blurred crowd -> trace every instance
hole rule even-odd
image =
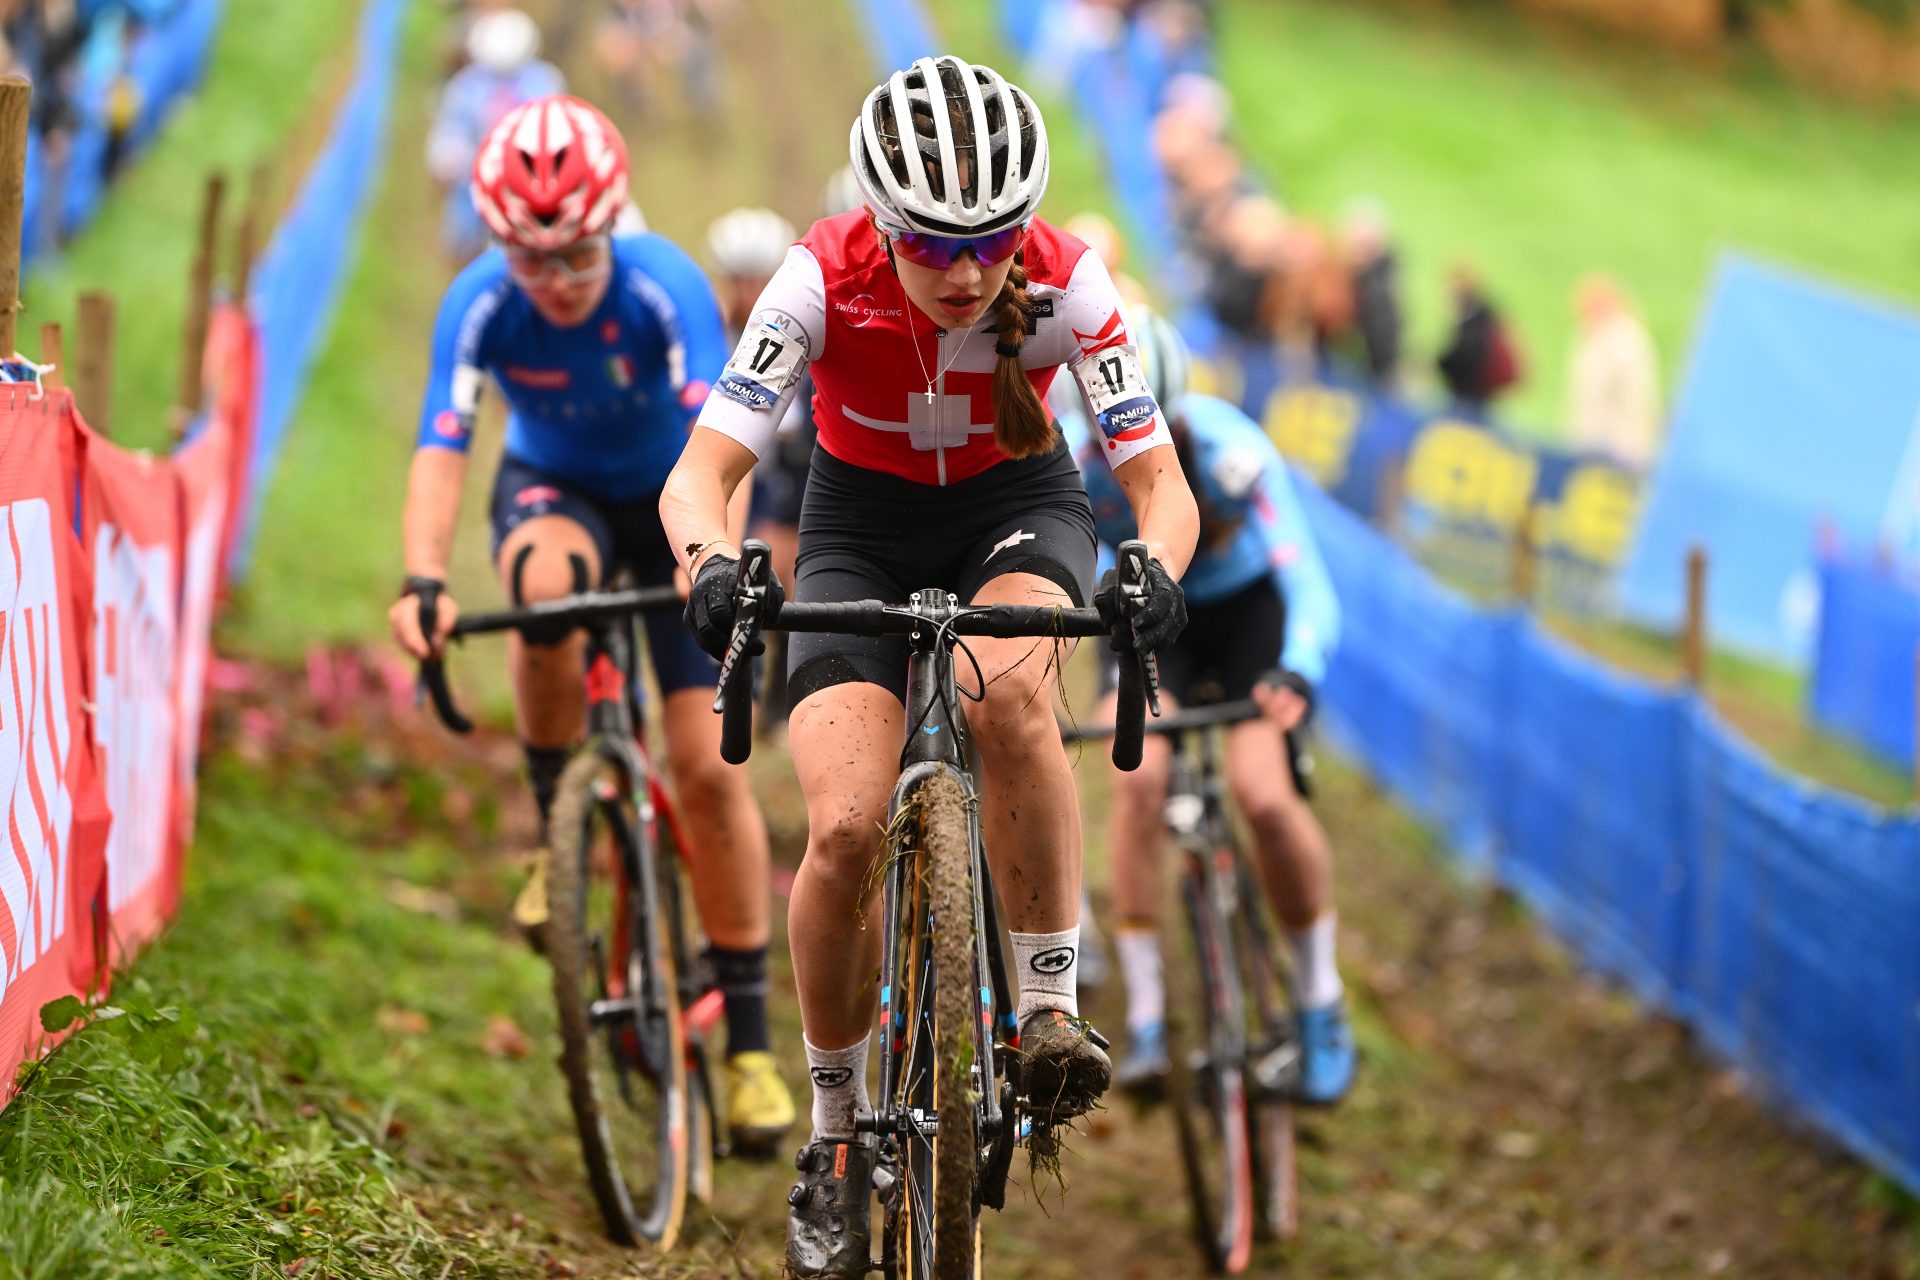
[[[126,156],[127,141],[141,110],[140,91],[128,68],[132,50],[143,28],[173,11],[181,0],[0,0],[0,72],[25,78],[34,87],[30,131],[53,191],[58,192],[86,102],[104,100],[107,128],[105,171],[111,177]],[[59,239],[62,229],[59,200],[42,198],[38,206],[42,225],[27,229],[31,244],[43,246]]]
[[[1450,317],[1444,345],[1426,360],[1408,349],[1401,257],[1389,208],[1378,198],[1355,194],[1328,219],[1287,206],[1276,186],[1255,173],[1233,138],[1228,91],[1213,75],[1212,6],[1199,0],[1070,0],[1051,11],[1037,43],[1058,89],[1077,58],[1125,40],[1151,51],[1150,62],[1159,72],[1151,129],[1152,148],[1166,179],[1179,260],[1169,278],[1215,321],[1222,353],[1242,361],[1277,359],[1290,377],[1337,373],[1395,395],[1437,384],[1454,412],[1480,420],[1527,375],[1526,347],[1477,270],[1461,262],[1448,272]],[[1598,274],[1579,283],[1573,301],[1576,337],[1569,358],[1564,420],[1570,445],[1642,469],[1657,452],[1661,416],[1655,346],[1622,287]]]

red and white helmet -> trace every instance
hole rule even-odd
[[[610,229],[628,199],[628,160],[623,138],[610,120],[592,105],[571,96],[553,95],[529,101],[511,110],[490,130],[476,154],[470,191],[477,210],[494,234],[511,245],[543,252],[558,250]]]

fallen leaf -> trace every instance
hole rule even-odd
[[[306,1269],[310,1261],[310,1257],[302,1256],[287,1263],[283,1268],[283,1274],[291,1279],[301,1275]]]
[[[430,1029],[429,1019],[423,1012],[383,1004],[376,1012],[375,1023],[378,1028],[391,1034],[417,1036],[426,1034]]]
[[[495,1015],[490,1020],[481,1038],[481,1047],[489,1056],[519,1059],[524,1059],[531,1055],[532,1049],[530,1040],[511,1018],[504,1015]]]
[[[1519,1160],[1531,1159],[1539,1153],[1542,1144],[1538,1136],[1521,1130],[1507,1130],[1495,1136],[1492,1145],[1494,1151],[1502,1157]]]

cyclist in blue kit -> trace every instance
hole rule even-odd
[[[511,409],[491,504],[494,561],[502,585],[517,606],[602,586],[624,568],[642,585],[675,583],[678,567],[658,517],[659,492],[728,353],[714,295],[694,261],[669,241],[651,234],[617,235],[611,230],[627,199],[627,156],[620,134],[600,112],[578,99],[553,95],[514,109],[489,133],[476,158],[471,194],[499,245],[474,261],[452,284],[440,308],[403,524],[407,578],[390,618],[397,640],[417,658],[440,652],[458,611],[445,583],[469,445],[483,386],[491,378]],[[711,712],[718,669],[670,613],[646,616],[648,648],[660,691],[669,771],[691,836],[690,876],[726,1009],[728,1117],[736,1144],[761,1151],[778,1141],[795,1119],[792,1100],[774,1065],[766,1018],[770,854],[764,822],[743,772],[720,760],[718,722]],[[541,818],[542,842],[514,918],[535,937],[547,918],[545,823],[560,774],[585,729],[580,631],[526,629],[509,640],[516,717]],[[422,604],[436,604],[436,634],[421,632]]]
[[[1355,1052],[1335,956],[1331,853],[1325,831],[1294,785],[1286,736],[1303,725],[1339,634],[1338,600],[1299,506],[1286,464],[1255,423],[1226,401],[1186,392],[1188,352],[1177,330],[1159,314],[1135,306],[1131,317],[1148,386],[1166,413],[1172,440],[1201,512],[1199,546],[1182,580],[1189,611],[1188,626],[1173,645],[1157,655],[1165,693],[1175,701],[1209,694],[1220,701],[1254,699],[1266,714],[1227,730],[1225,757],[1229,789],[1250,833],[1262,882],[1287,939],[1303,1050],[1299,1100],[1324,1105],[1338,1101],[1352,1085]],[[1162,895],[1163,806],[1169,782],[1170,746],[1150,737],[1138,771],[1114,774],[1109,847],[1119,928],[1115,941],[1128,999],[1128,1045],[1114,1076],[1123,1089],[1148,1087],[1169,1069],[1164,1026],[1165,994],[1156,918]],[[1132,512],[1081,413],[1069,404],[1061,419],[1085,481],[1099,539],[1106,548],[1135,536]]]

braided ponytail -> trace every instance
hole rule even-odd
[[[1028,280],[1022,255],[1017,255],[994,304],[997,362],[993,382],[994,432],[996,445],[1012,459],[1047,454],[1054,446],[1056,432],[1048,412],[1021,366],[1020,352],[1030,327],[1032,302],[1026,287]]]

